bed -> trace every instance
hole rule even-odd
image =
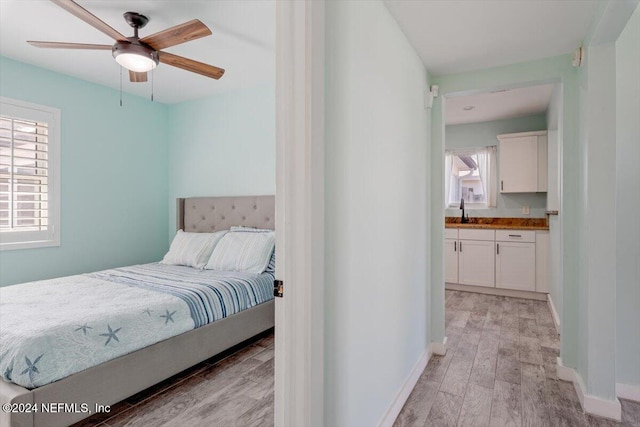
[[[91,331],[91,324],[81,322],[69,332],[69,337],[75,340],[87,339],[87,331],[103,344],[105,350],[119,347],[121,332],[117,330],[121,323],[132,325],[137,322],[155,322],[141,323],[140,328],[151,330],[155,342],[149,345],[148,338],[132,340],[143,342],[144,347],[105,361],[96,353],[88,357],[99,364],[85,369],[81,362],[74,363],[84,369],[68,376],[63,372],[59,372],[47,379],[37,375],[49,370],[37,368],[45,365],[36,350],[27,363],[27,369],[16,369],[13,374],[22,385],[2,380],[0,384],[0,404],[13,404],[14,408],[36,404],[65,403],[69,405],[60,412],[0,412],[0,426],[65,426],[91,416],[97,405],[112,405],[260,333],[274,326],[274,301],[266,295],[271,275],[261,278],[262,283],[244,286],[229,286],[229,295],[243,293],[251,295],[247,303],[233,303],[236,313],[210,323],[201,317],[220,317],[221,308],[210,304],[207,309],[195,309],[189,297],[171,298],[166,294],[153,291],[143,297],[145,279],[152,276],[161,277],[165,286],[175,292],[175,284],[183,280],[200,284],[211,273],[206,270],[198,273],[203,279],[184,275],[189,267],[167,266],[154,264],[113,269],[88,275],[89,280],[110,281],[114,287],[124,293],[119,301],[121,306],[131,304],[133,308],[128,312],[122,307],[125,318],[122,322]],[[177,200],[177,228],[189,232],[215,232],[237,226],[274,229],[274,196],[190,198]],[[224,281],[249,282],[239,273],[228,273]],[[143,312],[134,300],[143,300],[149,312]],[[51,380],[56,375],[63,378],[44,385],[39,384]],[[132,288],[138,293],[133,296],[127,294]],[[75,346],[67,344],[63,348],[73,350]],[[97,307],[91,311],[99,314],[101,309]],[[62,282],[60,286],[73,286]],[[125,316],[138,316],[129,320]],[[55,315],[50,320],[55,322]]]

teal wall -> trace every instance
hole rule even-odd
[[[617,188],[616,209],[617,262],[616,271],[616,314],[617,318],[616,337],[616,379],[618,383],[640,386],[640,218],[640,128],[640,7],[636,7],[635,11],[624,30],[616,42],[616,95],[617,99],[616,112],[617,116],[616,131],[616,184]]]
[[[498,146],[497,156],[500,156],[499,142],[496,135],[520,132],[546,130],[547,126],[545,113],[531,116],[477,123],[451,125],[445,126],[445,149],[456,148],[479,147],[494,145]],[[497,199],[497,206],[485,209],[466,209],[471,217],[519,217],[540,218],[545,217],[546,203],[547,197],[546,193],[535,193],[505,194],[499,193]],[[460,209],[445,209],[445,216],[460,216]],[[530,206],[530,214],[525,216],[522,212],[522,206]],[[497,163],[498,177],[500,173],[498,161]]]
[[[91,271],[117,266],[155,261],[161,258],[168,248],[167,223],[167,106],[134,96],[124,95],[124,106],[120,108],[118,91],[2,57],[0,57],[0,95],[61,109],[61,245],[57,247],[4,251],[0,252],[0,286]]]
[[[0,251],[0,286],[158,260],[164,255],[175,232],[175,198],[192,196],[275,194],[275,86],[266,85],[230,92],[213,97],[171,105],[162,104],[125,94],[120,108],[118,91],[2,57],[0,57],[0,95],[57,108],[61,111],[61,247]]]
[[[561,116],[562,108],[562,87],[561,83],[555,83],[547,112],[548,142],[548,181],[547,206],[549,210],[562,210],[560,198],[561,194],[560,179],[562,172],[560,168],[562,153],[562,130],[563,121]],[[549,215],[548,220],[549,229],[548,280],[549,298],[558,317],[558,322],[562,324],[562,290],[562,224],[558,215]]]
[[[612,351],[616,345],[615,329],[616,319],[615,306],[616,294],[616,209],[616,142],[615,127],[616,123],[615,80],[615,47],[612,42],[593,45],[587,45],[584,64],[579,72],[586,75],[586,85],[581,87],[586,96],[580,99],[584,116],[580,123],[583,170],[583,196],[581,209],[582,233],[579,308],[580,344],[579,362],[577,370],[585,385],[589,394],[611,401],[615,399],[615,356]]]
[[[180,197],[275,194],[275,85],[265,85],[226,93],[216,96],[169,106],[168,147],[170,160],[168,169],[169,239],[175,234],[175,199]]]
[[[326,2],[326,25],[325,94],[325,314],[324,425],[336,427],[367,427],[379,425],[385,412],[393,403],[412,370],[425,354],[430,343],[429,224],[429,112],[424,109],[424,91],[429,84],[424,65],[383,3],[378,1]]]
[[[569,54],[555,57],[500,67],[434,78],[433,84],[439,84],[441,96],[434,101],[432,121],[432,161],[431,165],[432,235],[432,265],[431,280],[434,287],[444,287],[443,232],[443,201],[444,185],[443,178],[445,126],[443,120],[444,97],[448,94],[464,94],[479,91],[505,89],[529,85],[560,82],[563,88],[562,116],[563,120],[562,139],[562,168],[563,172],[562,183],[563,192],[560,213],[563,219],[562,239],[564,244],[562,251],[563,273],[563,321],[561,327],[561,355],[566,366],[577,367],[579,358],[578,336],[580,328],[578,321],[578,297],[580,293],[579,277],[581,254],[580,238],[582,227],[580,211],[582,196],[582,148],[578,139],[579,104],[577,71],[572,66]],[[433,341],[444,334],[444,323],[439,314],[432,321]],[[444,300],[439,298],[433,298],[431,308],[432,312],[443,312]]]

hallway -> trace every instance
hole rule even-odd
[[[445,357],[433,355],[393,426],[626,426],[640,427],[640,404],[622,400],[622,424],[583,414],[578,398],[571,383],[558,380],[556,374],[556,359],[559,354],[559,338],[556,332],[552,316],[546,302],[446,290],[445,294],[447,350]]]

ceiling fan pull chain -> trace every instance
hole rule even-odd
[[[152,69],[151,74],[151,101],[154,102],[154,70],[156,69]]]
[[[118,67],[120,68],[120,106],[122,107],[123,104],[122,99],[122,67]]]

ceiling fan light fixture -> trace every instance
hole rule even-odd
[[[146,72],[156,68],[159,62],[157,52],[152,49],[140,44],[124,42],[114,44],[112,52],[115,59],[120,65],[129,70],[136,72]]]

